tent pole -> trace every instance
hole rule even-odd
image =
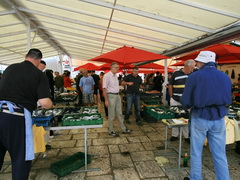
[[[60,66],[59,65],[60,68],[59,70],[61,75],[63,72],[63,57],[62,53],[59,52],[58,56],[59,58],[59,64]]]
[[[167,89],[166,86],[168,82],[168,72],[167,68],[168,64],[167,63],[167,59],[164,59],[164,77],[165,77],[162,90],[162,101],[164,106],[167,106],[168,104],[166,100],[166,93]]]
[[[30,50],[31,48],[31,27],[29,19],[26,18],[26,28],[27,42],[27,50]]]

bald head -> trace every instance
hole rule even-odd
[[[194,60],[187,60],[184,64],[183,72],[186,74],[188,74],[192,73],[196,64]]]

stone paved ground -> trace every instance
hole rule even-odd
[[[29,179],[32,180],[182,180],[185,176],[189,176],[189,169],[183,169],[179,171],[166,171],[169,169],[176,168],[178,155],[171,147],[165,151],[163,149],[163,143],[165,131],[164,127],[160,122],[154,123],[148,123],[144,122],[142,127],[136,125],[133,118],[131,120],[132,124],[126,126],[132,130],[132,134],[126,135],[122,134],[118,137],[110,137],[107,133],[107,122],[105,118],[103,128],[88,130],[88,148],[90,154],[98,154],[87,167],[92,168],[101,168],[101,171],[96,171],[81,173],[73,173],[60,178],[50,172],[50,164],[74,153],[84,150],[84,143],[83,130],[65,130],[55,133],[55,137],[51,140],[52,149],[44,153],[38,154],[32,165],[32,168]],[[240,155],[236,154],[234,150],[235,145],[231,145],[227,147],[228,162],[232,180],[240,180]],[[215,179],[213,164],[210,152],[208,148],[204,148],[203,153],[203,173],[204,179],[209,180]],[[0,180],[11,180],[11,165],[4,165],[3,169],[0,174]],[[168,159],[169,163],[159,166],[155,160],[155,156],[162,156]],[[189,144],[183,141],[183,152],[189,152]],[[120,131],[117,121],[115,121],[115,130]],[[178,149],[178,141],[170,144]],[[102,103],[99,107],[100,111],[103,112]],[[6,156],[5,161],[9,161],[10,160],[9,156]]]

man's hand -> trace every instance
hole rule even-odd
[[[109,101],[107,100],[105,100],[105,103],[106,107],[109,107]]]
[[[128,85],[131,86],[135,83],[132,82],[128,82]]]

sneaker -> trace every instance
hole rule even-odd
[[[178,140],[178,137],[176,137],[172,136],[170,139],[170,141],[174,141]]]
[[[185,138],[185,141],[190,144],[190,138]]]
[[[190,178],[186,177],[185,176],[183,180],[190,180]]]
[[[109,136],[110,135],[114,137],[118,137],[120,135],[116,132],[112,131],[113,132],[109,132]]]
[[[52,146],[51,148],[51,145],[46,145],[45,148],[46,146],[46,150],[51,150]]]
[[[131,132],[131,130],[127,129],[126,130],[121,132],[124,134],[130,134]]]
[[[138,125],[139,126],[143,126],[142,122],[139,121],[135,123]]]
[[[125,120],[126,125],[127,124],[131,124],[132,123],[128,120]]]

